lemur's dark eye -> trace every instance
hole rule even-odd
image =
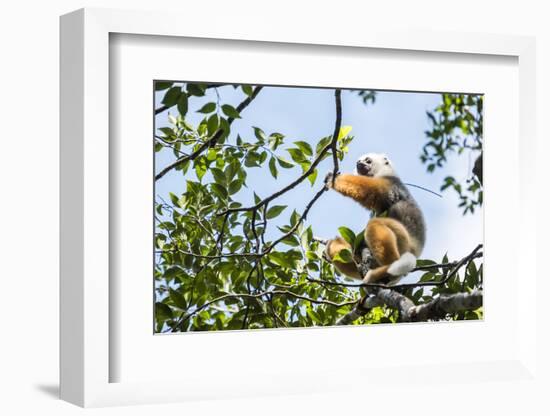
[[[365,159],[365,163],[370,164],[372,163],[372,160],[370,158],[366,158],[368,159]]]

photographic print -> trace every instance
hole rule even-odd
[[[442,322],[483,319],[483,95],[467,93],[415,92],[315,87],[255,85],[157,80],[153,82],[154,146],[154,261],[155,333],[314,327],[340,325],[397,324],[403,322]]]

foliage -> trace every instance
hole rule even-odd
[[[254,126],[247,134],[237,135],[231,129],[233,120],[242,118],[244,109],[262,88],[247,85],[235,86],[242,94],[243,102],[237,107],[221,102],[217,91],[218,99],[200,106],[195,103],[195,97],[203,97],[210,88],[221,90],[230,86],[183,83],[157,82],[155,88],[163,93],[163,106],[157,113],[170,109],[169,126],[158,127],[154,147],[158,155],[168,153],[176,162],[172,174],[180,175],[185,182],[185,190],[181,193],[170,193],[167,198],[157,197],[155,204],[155,316],[157,332],[174,332],[332,325],[341,317],[353,309],[363,289],[324,283],[346,282],[323,257],[324,244],[315,237],[312,226],[306,222],[308,212],[325,191],[317,166],[320,161],[332,157],[331,141],[335,140],[338,160],[342,161],[353,138],[349,125],[339,128],[336,135],[329,135],[317,139],[314,146],[304,140],[290,140],[281,132],[264,131],[261,126]],[[252,175],[266,175],[277,180],[282,170],[288,170],[311,185],[313,198],[306,207],[287,206],[276,202],[278,195],[260,196],[261,190],[249,190],[247,180]],[[412,300],[423,301],[434,295],[458,289],[469,290],[481,284],[481,271],[472,261],[462,276],[457,275],[446,284],[427,294],[420,290],[411,291]],[[384,306],[375,308],[352,324],[396,322],[398,317],[395,311]],[[339,233],[357,248],[363,236],[342,226]],[[436,268],[423,275],[422,279],[441,279],[445,270]],[[248,207],[241,200],[246,191],[252,191],[253,199]],[[195,124],[188,121],[190,112],[201,114],[200,122]],[[463,316],[449,316],[448,319],[469,319],[481,312],[475,311]],[[292,189],[281,188],[282,194]]]
[[[446,94],[441,95],[441,102],[432,112],[426,112],[431,124],[431,129],[425,132],[428,140],[423,147],[420,159],[426,166],[428,173],[444,166],[451,154],[462,155],[465,151],[478,156],[482,150],[483,102],[483,95],[465,94]],[[467,172],[467,179],[463,181],[452,176],[448,176],[444,178],[441,190],[452,189],[456,192],[460,200],[459,207],[463,208],[463,213],[473,213],[476,207],[481,207],[483,200],[483,190],[479,178],[471,172]]]

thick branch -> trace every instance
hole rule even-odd
[[[216,143],[224,133],[224,129],[219,128],[212,136],[201,144],[198,149],[186,156],[179,158],[175,161],[164,168],[155,176],[155,180],[159,180],[170,171],[188,161],[193,161],[207,149],[216,144]],[[259,86],[254,89],[253,93],[238,105],[236,109],[239,113],[247,107],[258,94],[263,87]],[[231,125],[235,118],[228,117],[227,121],[229,126]]]
[[[369,296],[364,299],[363,302],[357,302],[353,310],[346,314],[336,321],[336,325],[346,325],[350,324],[361,317],[368,313],[372,308],[383,305],[383,301],[375,296]]]
[[[455,275],[461,267],[481,255],[478,251],[482,248],[481,243],[467,256],[455,263],[443,264],[438,266],[447,266],[452,265],[452,269],[443,280],[435,282],[419,282],[415,284],[407,284],[384,287],[377,286],[375,290],[358,302],[353,310],[349,312],[337,321],[336,325],[346,325],[365,315],[375,306],[386,305],[391,308],[398,310],[402,321],[423,321],[445,317],[447,313],[452,313],[460,311],[478,309],[482,304],[482,293],[479,289],[469,293],[458,293],[450,295],[443,295],[425,304],[415,305],[411,299],[392,289],[400,287],[423,286],[427,283],[434,285],[442,285]],[[364,250],[362,254],[361,269],[363,273],[363,265],[370,261],[368,250]],[[372,285],[361,284],[372,288]],[[307,279],[311,281],[319,281],[315,279]],[[428,267],[435,267],[435,264]]]
[[[379,289],[374,295],[368,296],[357,303],[354,309],[339,319],[335,325],[346,325],[365,315],[374,307],[384,305],[399,311],[401,321],[424,321],[444,318],[448,314],[462,311],[479,309],[482,305],[482,300],[483,294],[481,290],[475,290],[469,293],[465,292],[457,293],[450,295],[442,295],[425,304],[415,305],[411,299],[393,290],[387,289]]]
[[[470,293],[458,293],[450,295],[443,295],[425,304],[415,306],[415,307],[408,311],[410,318],[415,321],[424,321],[430,319],[444,318],[446,314],[469,310],[474,310],[481,307],[483,294],[481,290],[475,290]]]

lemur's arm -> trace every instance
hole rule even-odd
[[[326,185],[329,189],[333,189],[345,196],[352,198],[368,209],[375,210],[383,205],[391,185],[387,179],[383,178],[376,178],[358,175],[344,174],[337,175],[333,183],[332,174],[328,174],[325,180]]]

